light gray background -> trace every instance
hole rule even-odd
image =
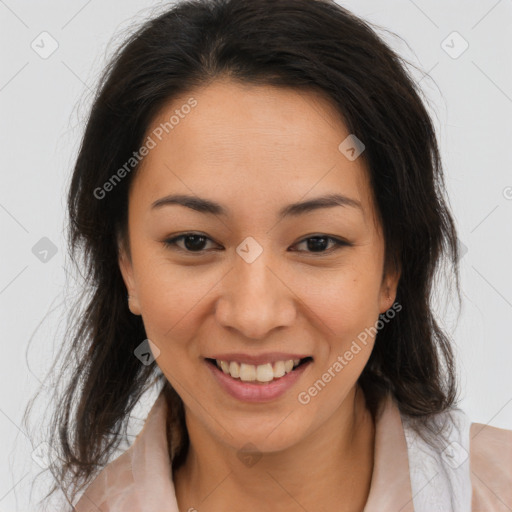
[[[2,63],[0,68],[1,154],[0,220],[2,241],[0,248],[0,307],[2,335],[0,410],[0,512],[35,509],[24,496],[40,468],[30,456],[39,441],[24,430],[21,419],[25,406],[51,364],[59,338],[65,284],[72,282],[71,276],[66,282],[64,224],[65,192],[97,77],[112,49],[118,45],[131,25],[162,9],[165,3],[139,0],[101,2],[97,0],[71,1],[0,0],[0,36]],[[512,216],[512,192],[511,153],[512,77],[510,62],[512,43],[512,2],[508,0],[457,1],[395,0],[353,0],[339,2],[360,16],[401,36],[409,44],[380,33],[401,54],[430,74],[430,78],[415,72],[430,100],[439,135],[451,204],[465,253],[460,263],[464,304],[459,322],[450,304],[443,306],[440,293],[439,312],[442,322],[455,338],[462,399],[460,405],[473,421],[512,429],[512,341],[508,325],[512,312],[512,241],[510,223]],[[30,47],[32,43],[42,46],[40,33],[46,31],[58,42],[58,49],[45,60]],[[43,262],[31,250],[45,236],[55,245],[57,253]],[[454,30],[470,45],[466,51],[454,59],[463,47]],[[45,49],[50,48],[50,39],[45,39]]]

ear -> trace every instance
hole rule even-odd
[[[127,291],[128,295],[127,299],[129,308],[132,313],[136,315],[140,315],[141,311],[139,302],[131,257],[125,247],[125,242],[118,238],[118,263]]]
[[[391,307],[395,301],[396,297],[397,289],[402,269],[398,268],[391,271],[387,271],[384,276],[381,287],[380,299],[379,312],[383,313]]]

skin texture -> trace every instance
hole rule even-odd
[[[185,464],[173,474],[180,510],[219,511],[232,510],[237,503],[246,511],[272,510],[361,511],[369,492],[373,462],[374,425],[362,392],[356,383],[370,355],[374,340],[370,336],[366,346],[305,406],[296,397],[319,379],[365,328],[371,327],[394,302],[399,274],[383,276],[384,244],[363,159],[349,160],[337,148],[349,133],[331,104],[318,93],[263,86],[243,85],[223,79],[172,101],[156,117],[150,129],[165,121],[192,95],[198,103],[145,158],[131,186],[129,198],[129,253],[120,246],[119,264],[130,296],[129,305],[132,314],[142,315],[148,338],[160,349],[156,362],[184,401],[190,448]],[[221,352],[263,353],[271,350],[312,355],[313,361],[287,394],[271,402],[259,404],[241,402],[225,393],[212,376],[203,358]],[[279,220],[276,213],[285,205],[336,192],[360,201],[363,209],[335,206]],[[152,202],[172,193],[188,194],[216,201],[229,209],[229,216],[207,215],[176,204],[151,210]],[[208,237],[204,244],[197,244],[203,252],[188,253],[183,239],[177,242],[181,249],[164,246],[164,241],[189,231]],[[235,250],[248,235],[254,238],[264,251],[249,265]],[[331,241],[317,252],[308,247],[307,238],[326,234],[353,244],[338,247]],[[236,454],[247,442],[255,445],[261,458],[251,466],[244,465]]]

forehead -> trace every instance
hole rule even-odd
[[[337,147],[350,135],[341,118],[327,99],[317,92],[267,86],[241,84],[225,80],[219,80],[206,87],[191,91],[167,103],[153,120],[146,134],[153,139],[155,145],[144,158],[135,178],[131,193],[133,200],[142,201],[148,205],[164,195],[172,193],[184,193],[217,199],[224,204],[241,202],[254,208],[271,208],[274,203],[277,211],[283,204],[331,193],[339,193],[360,201],[366,214],[372,211],[371,191],[363,158],[350,161]],[[194,107],[182,108],[191,104],[191,97],[196,102]]]

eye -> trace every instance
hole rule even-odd
[[[213,242],[210,238],[204,235],[195,233],[186,233],[163,241],[164,246],[168,248],[174,248],[187,253],[196,253],[200,254],[205,252],[205,245],[207,245],[208,241]],[[306,243],[307,252],[318,253],[330,253],[342,246],[351,246],[352,244],[343,240],[333,237],[325,235],[316,235],[304,239],[295,246]],[[335,244],[329,250],[325,250],[329,243]],[[305,252],[303,251],[297,251],[292,248],[292,252]],[[183,241],[183,246],[179,245]]]
[[[176,248],[179,250],[190,253],[199,253],[204,252],[204,247],[208,240],[212,240],[204,235],[199,234],[195,233],[185,233],[185,234],[169,239],[163,241],[164,247],[172,248]],[[177,243],[180,242],[183,241],[184,247],[181,246]]]
[[[306,246],[308,250],[307,252],[318,253],[328,253],[332,252],[342,246],[348,246],[353,245],[348,242],[332,237],[325,235],[316,235],[307,238],[303,240],[296,245],[298,245],[306,243]],[[331,241],[334,245],[329,250],[325,250],[326,246],[328,246]]]

